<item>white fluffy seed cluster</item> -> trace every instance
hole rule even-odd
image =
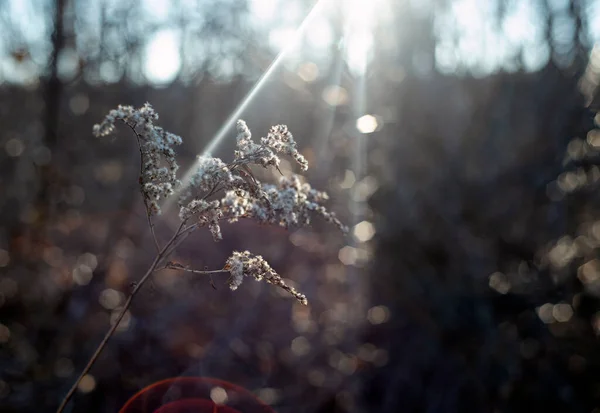
[[[276,154],[278,153],[290,155],[300,166],[301,170],[306,171],[308,168],[308,163],[304,156],[299,153],[296,147],[296,143],[293,136],[285,125],[280,125],[272,126],[266,137],[261,138],[261,145],[253,142],[251,133],[246,123],[242,120],[238,120],[237,125],[238,136],[237,137],[237,149],[234,154],[236,161],[248,160],[252,163],[259,164],[264,167],[273,166],[277,167],[279,164],[279,159]]]
[[[240,218],[252,218],[263,224],[274,224],[288,228],[292,226],[308,226],[311,222],[311,215],[317,215],[334,224],[343,232],[347,232],[347,228],[340,221],[333,212],[330,212],[321,204],[329,199],[326,193],[311,188],[310,184],[301,182],[300,177],[296,175],[289,177],[281,177],[277,185],[265,184],[260,184],[260,196],[255,196],[242,189],[227,191],[225,197],[220,201],[224,217],[231,222],[235,222]]]
[[[258,281],[264,280],[268,283],[276,286],[286,291],[296,298],[303,306],[308,304],[306,296],[300,293],[292,287],[286,284],[279,274],[274,271],[263,257],[259,255],[254,255],[247,251],[240,252],[235,250],[226,262],[224,269],[230,272],[231,275],[228,281],[228,284],[231,290],[236,290],[242,284],[244,277],[253,277]]]
[[[159,201],[171,195],[180,183],[176,175],[179,166],[176,161],[173,146],[182,144],[182,139],[178,136],[168,132],[157,126],[153,122],[158,119],[158,115],[148,102],[142,107],[136,110],[131,106],[121,106],[111,111],[100,124],[94,125],[93,130],[94,135],[98,137],[106,136],[115,131],[115,122],[119,120],[131,127],[137,137],[141,155],[142,165],[140,179],[141,190],[145,199],[149,214],[160,214]]]
[[[249,129],[243,120],[238,120],[237,125],[237,148],[234,161],[226,165],[221,159],[204,156],[198,158],[196,170],[191,177],[187,186],[181,193],[179,202],[181,219],[186,220],[196,216],[200,223],[208,225],[216,239],[220,239],[219,220],[226,219],[233,223],[241,218],[253,218],[264,224],[277,224],[285,227],[309,225],[311,215],[320,215],[327,221],[333,223],[345,232],[346,229],[339,220],[321,204],[328,199],[327,194],[313,189],[306,183],[302,183],[299,177],[295,175],[289,178],[282,177],[277,185],[262,184],[253,177],[249,165],[276,166],[280,163],[277,153],[288,154],[298,162],[304,171],[308,166],[306,159],[298,152],[293,136],[284,125],[272,126],[266,138],[261,138],[261,144],[254,143]],[[225,197],[218,201],[207,202],[207,198],[220,190],[225,192]]]

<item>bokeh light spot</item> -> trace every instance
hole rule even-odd
[[[374,225],[370,222],[366,221],[362,221],[355,226],[353,232],[355,239],[360,242],[366,242],[372,239],[375,233]]]
[[[95,389],[96,385],[96,381],[94,377],[90,374],[86,374],[81,380],[78,385],[78,390],[83,393],[87,393],[91,392]]]
[[[215,404],[224,404],[227,402],[228,398],[227,392],[224,388],[220,387],[216,386],[218,387],[213,387],[210,392],[210,397]]]
[[[375,306],[369,309],[367,314],[367,318],[370,323],[375,325],[384,323],[389,320],[390,313],[388,307],[381,305],[379,306]]]
[[[378,126],[378,121],[376,117],[372,115],[364,115],[357,119],[356,123],[356,127],[360,133],[367,134],[372,133],[377,130]]]

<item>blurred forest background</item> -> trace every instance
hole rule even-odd
[[[67,412],[115,412],[136,392],[158,380],[180,376],[212,376],[244,386],[279,412],[515,412],[547,411],[600,412],[600,196],[600,134],[594,112],[600,105],[596,92],[600,71],[600,1],[589,0],[185,0],[3,0],[0,7],[0,408],[4,412],[53,412],[100,341],[126,296],[152,260],[153,248],[138,188],[139,155],[134,138],[122,128],[115,139],[93,139],[91,129],[115,105],[151,103],[161,116],[159,125],[185,139],[179,153],[184,173],[205,149],[227,160],[235,143],[230,121],[242,116],[258,138],[273,124],[288,124],[310,164],[308,180],[331,194],[331,207],[353,229],[347,239],[320,221],[311,228],[286,231],[245,222],[224,228],[224,241],[214,244],[209,234],[196,234],[177,251],[176,260],[197,267],[220,268],[233,249],[248,249],[265,257],[278,272],[309,296],[308,308],[259,283],[246,283],[233,293],[216,277],[217,291],[204,279],[164,270],[141,292],[101,358],[82,383]],[[157,221],[157,236],[169,239],[177,214],[170,210]],[[278,176],[256,171],[262,181]]]

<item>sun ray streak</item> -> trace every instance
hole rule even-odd
[[[264,73],[221,127],[202,152],[201,156],[211,155],[217,148],[224,138],[233,128],[240,116],[263,88],[264,85],[269,81],[273,74],[281,65],[284,60],[299,43],[303,36],[307,28],[315,17],[320,13],[326,0],[319,0],[314,5],[297,29],[290,43],[282,50]],[[196,167],[196,163],[186,171],[182,182],[184,187],[188,183]],[[172,204],[172,196],[163,207],[168,209]]]
[[[319,132],[316,136],[320,138],[315,145],[319,148],[317,152],[318,156],[317,160],[319,173],[327,176],[332,165],[329,144],[330,146],[330,138],[334,128],[336,113],[338,109],[337,105],[333,106],[330,101],[326,103],[331,107],[328,107],[326,112],[327,114],[321,125]],[[336,51],[333,70],[330,77],[331,80],[328,82],[328,86],[332,86],[341,87],[342,74],[344,66],[343,61],[343,48],[338,45]]]
[[[351,168],[356,178],[357,183],[351,190],[351,199],[349,205],[351,217],[350,225],[354,226],[361,221],[365,214],[365,201],[358,195],[358,183],[367,176],[366,169],[367,151],[364,131],[358,127],[357,120],[366,114],[367,106],[367,73],[371,50],[370,40],[371,36],[372,22],[369,18],[369,14],[373,12],[370,0],[352,0],[352,7],[346,20],[343,43],[346,54],[348,67],[354,78],[354,83],[352,93],[352,102],[350,136],[354,143],[353,153],[351,157]],[[358,268],[348,267],[346,274],[349,288],[353,297],[363,297],[367,286],[361,276],[362,271]],[[355,248],[361,248],[360,244],[355,238],[348,244]],[[357,304],[356,309],[364,307]]]

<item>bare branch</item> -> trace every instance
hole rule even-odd
[[[86,365],[78,378],[62,401],[56,413],[61,413],[64,409],[76,390],[83,377],[88,373],[105,347],[110,338],[113,336],[120,322],[123,318],[130,307],[134,297],[152,274],[163,259],[168,247],[173,243],[183,227],[183,221],[173,236],[161,251],[157,255],[152,263],[140,281],[135,284],[128,298],[113,324]]]

